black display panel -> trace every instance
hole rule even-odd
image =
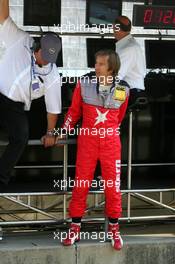
[[[122,14],[122,0],[86,0],[86,23],[90,26],[92,27],[96,25],[103,27],[105,25],[114,23],[116,17]]]
[[[146,60],[146,64],[147,68],[152,69],[160,68],[171,69],[175,69],[175,51],[174,53],[175,45],[175,41],[173,40],[145,40],[145,46]]]
[[[24,0],[24,16],[23,21],[24,25],[39,26],[51,26],[56,25],[56,26],[60,25],[61,11],[61,0]]]
[[[103,39],[88,38],[87,41],[87,55],[88,67],[89,67],[93,68],[95,64],[95,53],[100,50],[103,49],[110,49],[115,50],[115,43],[116,43],[115,39]]]
[[[158,5],[161,6],[159,5],[171,6],[175,6],[175,0],[152,0],[152,4],[154,5]]]
[[[136,26],[143,26],[144,28],[153,29],[175,29],[175,6],[162,6],[154,5],[156,6],[148,5],[134,5],[133,12],[133,25]]]

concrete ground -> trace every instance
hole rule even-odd
[[[32,231],[16,233],[5,230],[3,239],[0,243],[0,264],[70,264],[101,264],[105,263],[112,264],[175,264],[175,223],[171,222],[167,223],[151,223],[149,224],[121,225],[121,231],[124,242],[124,248],[119,252],[115,251],[111,246],[109,242],[103,242],[104,236],[102,231],[97,232],[93,231],[86,234],[89,234],[88,239],[83,239],[78,243],[70,247],[64,247],[61,245],[60,236],[64,234],[65,230],[58,232],[58,230],[42,231]]]

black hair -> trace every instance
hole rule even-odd
[[[116,24],[120,26],[119,27],[122,31],[126,32],[130,32],[131,30],[131,20],[126,16],[120,16],[116,18],[114,22],[115,24],[116,26]],[[127,24],[122,22],[122,19],[126,20],[128,22]]]

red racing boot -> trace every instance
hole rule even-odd
[[[63,245],[66,246],[70,246],[74,244],[74,243],[79,241],[80,239],[80,227],[82,226],[74,223],[71,223],[70,228],[65,239],[62,242]]]
[[[118,223],[116,224],[110,224],[109,222],[108,229],[108,238],[111,239],[111,243],[114,249],[117,250],[121,250],[121,249],[123,246],[123,241],[120,235],[119,229],[119,225]]]

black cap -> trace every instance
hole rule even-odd
[[[61,49],[61,41],[59,37],[56,34],[52,33],[48,33],[42,37],[41,40],[41,52],[42,58],[46,61],[50,63],[56,63],[57,58],[59,53]]]

